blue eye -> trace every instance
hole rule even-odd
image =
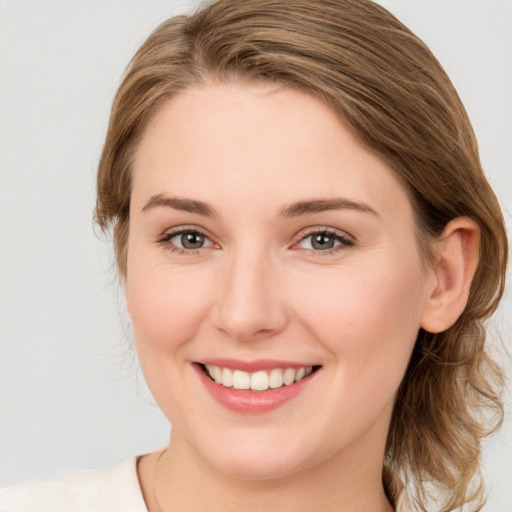
[[[196,230],[188,229],[170,233],[165,235],[161,242],[170,244],[177,249],[185,251],[192,251],[213,246],[213,242],[203,234]]]
[[[353,246],[354,242],[350,239],[338,233],[323,230],[325,231],[319,231],[309,234],[301,239],[298,245],[302,248],[305,249],[317,251],[326,251],[334,249],[340,246]]]

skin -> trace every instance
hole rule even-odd
[[[270,84],[212,83],[183,92],[168,102],[149,122],[134,161],[127,262],[126,295],[142,370],[158,405],[173,425],[170,443],[156,467],[161,452],[141,457],[138,468],[141,487],[149,510],[261,510],[392,511],[380,480],[384,450],[395,394],[406,369],[419,328],[443,329],[460,313],[447,293],[453,288],[452,260],[446,259],[438,270],[424,266],[417,247],[413,214],[406,192],[383,161],[365,149],[325,104],[303,93]],[[224,357],[242,360],[275,359],[322,366],[298,396],[264,415],[234,412],[217,403],[206,391],[193,364],[208,357]],[[464,264],[478,242],[471,222],[462,220],[449,228],[439,254],[446,250],[459,260],[461,297],[476,264]],[[342,208],[284,216],[281,211],[296,202],[343,197],[368,209]],[[217,213],[212,217],[163,205],[146,206],[156,195],[204,202]],[[197,250],[179,248],[180,236],[167,235],[182,226],[206,234],[205,245]],[[326,229],[340,237],[331,251],[313,249],[310,235]],[[445,313],[450,302],[454,313]]]

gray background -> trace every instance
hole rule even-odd
[[[136,1],[0,0],[0,453],[0,486],[27,479],[54,476],[68,470],[101,466],[163,446],[167,442],[169,426],[153,402],[141,377],[127,331],[122,294],[117,287],[108,238],[94,231],[92,219],[95,169],[106,128],[110,103],[126,63],[142,40],[159,22],[199,2],[143,0]],[[508,226],[512,224],[512,0],[390,0],[381,2],[428,43],[452,78],[467,107],[479,139],[484,166],[506,212]],[[512,511],[512,426],[510,398],[507,394],[508,417],[503,431],[486,445],[484,468],[491,492],[486,512]],[[511,285],[496,321],[508,349],[512,348]]]

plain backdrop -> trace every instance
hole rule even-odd
[[[198,2],[147,0],[0,0],[0,423],[0,486],[27,479],[55,476],[72,469],[98,467],[166,445],[170,425],[155,406],[139,371],[126,324],[122,293],[118,290],[108,238],[94,231],[92,216],[95,190],[95,170],[106,129],[111,101],[126,63],[147,34],[168,16],[188,11]],[[429,45],[452,78],[474,123],[486,172],[501,201],[510,229],[512,205],[512,0],[391,0],[382,2]],[[486,512],[512,512],[512,428],[510,398],[507,394],[508,417],[501,433],[485,446],[484,470],[491,490]],[[512,348],[511,294],[509,283],[508,296],[494,323],[501,329],[505,347]]]

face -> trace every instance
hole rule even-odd
[[[427,297],[427,275],[417,249],[412,211],[405,191],[382,161],[363,148],[329,108],[313,97],[283,87],[234,83],[190,89],[169,101],[149,123],[134,161],[126,283],[127,300],[142,370],[157,403],[172,424],[174,435],[202,460],[224,473],[253,478],[274,478],[353,456],[382,457],[395,394],[405,371],[416,338]]]

